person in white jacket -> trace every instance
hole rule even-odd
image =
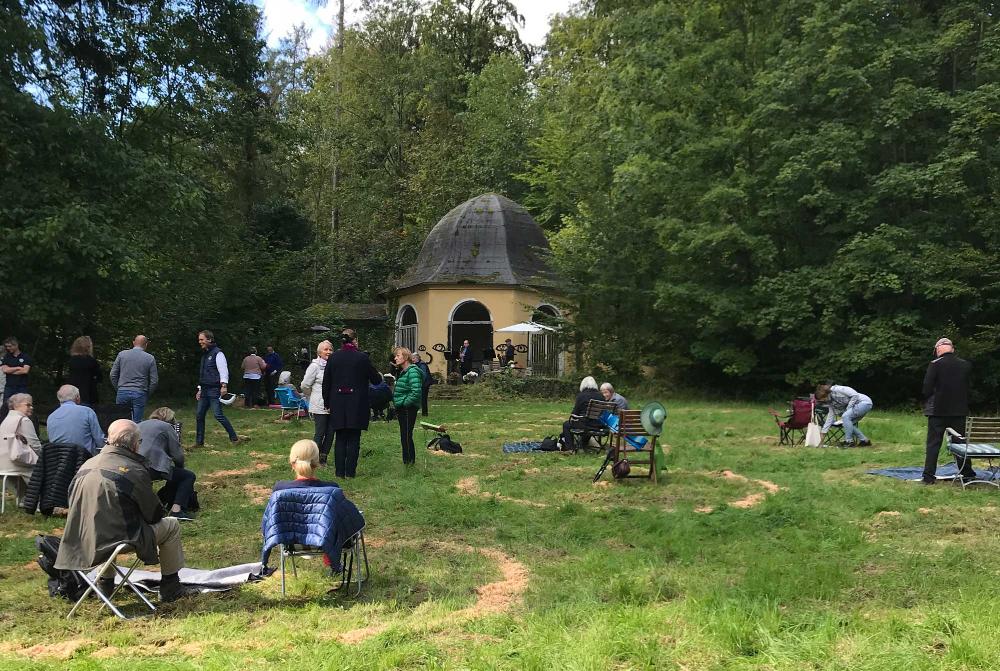
[[[320,464],[326,464],[335,431],[328,430],[329,409],[325,407],[322,391],[322,385],[326,364],[334,348],[330,341],[324,339],[317,347],[317,356],[309,365],[306,370],[300,386],[304,396],[308,397],[309,411],[315,422],[314,441],[320,449]]]

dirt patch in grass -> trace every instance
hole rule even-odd
[[[248,475],[257,472],[270,469],[271,467],[268,463],[257,462],[253,466],[240,469],[224,470],[216,471],[205,475],[202,479],[212,479]]]
[[[47,644],[37,644],[29,647],[17,649],[11,647],[10,651],[29,658],[46,657],[64,660],[70,659],[78,650],[95,642],[89,639],[71,639],[71,640]]]
[[[541,502],[525,500],[494,493],[480,491],[480,485],[478,476],[469,476],[458,481],[455,486],[459,493],[466,496],[475,497],[485,499],[495,499],[506,502],[513,503],[539,508],[546,508],[550,505]]]
[[[420,627],[435,629],[443,627],[453,628],[457,621],[475,619],[485,615],[503,613],[508,611],[520,602],[528,584],[530,575],[525,565],[503,551],[493,548],[475,547],[453,542],[442,541],[406,542],[401,541],[395,544],[404,545],[419,544],[452,552],[477,553],[493,561],[501,571],[501,579],[476,587],[477,600],[469,607],[455,611],[440,619],[421,622]],[[343,633],[336,637],[345,644],[357,644],[386,630],[390,626],[386,623],[377,623]]]
[[[752,483],[763,488],[766,492],[756,492],[739,499],[728,502],[729,507],[744,509],[751,508],[763,502],[769,494],[774,494],[780,491],[781,487],[774,483],[766,480],[752,479],[727,469],[708,474],[723,479],[747,483]],[[714,511],[714,506],[701,506],[693,510],[698,513],[710,513]]]
[[[265,504],[269,498],[272,491],[270,487],[260,485],[252,483],[243,484],[244,491],[250,499],[253,504]]]

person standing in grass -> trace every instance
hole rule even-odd
[[[196,396],[197,403],[196,420],[196,447],[203,447],[205,436],[205,418],[210,408],[213,412],[214,416],[226,431],[232,443],[240,442],[240,438],[223,412],[220,399],[228,395],[229,370],[226,358],[215,342],[213,332],[206,330],[198,332],[198,343],[202,353],[199,369],[199,384]]]
[[[244,404],[246,408],[255,409],[261,379],[267,367],[265,360],[258,356],[256,347],[251,347],[248,354],[244,359],[242,363],[244,390]]]
[[[155,358],[146,351],[148,339],[141,334],[134,337],[133,348],[119,352],[113,364],[110,374],[112,384],[116,390],[116,404],[130,405],[132,411],[132,419],[136,424],[142,421],[145,406],[158,384],[158,371]]]
[[[399,424],[403,464],[410,465],[415,464],[415,448],[412,435],[420,406],[424,379],[422,373],[411,361],[411,353],[409,349],[404,347],[397,347],[394,351],[393,363],[400,368],[401,372],[396,381],[393,398]]]
[[[873,401],[866,395],[860,393],[848,386],[827,384],[821,384],[816,387],[815,397],[817,401],[828,406],[829,411],[821,431],[824,437],[838,416],[843,424],[844,439],[840,446],[854,446],[856,437],[858,446],[871,447],[871,442],[860,430],[856,424],[873,408]]]
[[[333,441],[334,433],[329,427],[329,412],[323,401],[323,379],[327,362],[333,351],[333,345],[329,340],[323,340],[317,347],[317,356],[307,369],[301,384],[302,394],[308,395],[309,411],[315,422],[314,440],[319,450],[319,464],[326,464],[328,455]]]
[[[411,364],[419,369],[423,378],[422,382],[421,405],[421,414],[426,417],[428,414],[428,403],[430,386],[435,383],[427,363],[422,360],[419,353],[413,352],[410,358]]]
[[[322,387],[323,404],[329,411],[327,431],[334,431],[335,472],[337,477],[355,477],[360,450],[361,431],[368,429],[370,417],[369,392],[369,383],[375,384],[381,381],[381,376],[372,364],[368,354],[359,350],[356,332],[348,328],[341,333],[342,348],[330,355],[323,374]]]
[[[971,364],[955,355],[952,340],[941,337],[935,344],[935,358],[928,366],[923,383],[922,393],[925,400],[924,414],[927,418],[925,465],[921,481],[923,485],[933,485],[936,481],[937,461],[946,429],[950,428],[964,434],[966,418],[968,414],[969,379]],[[961,469],[961,477],[968,480],[975,479],[975,472],[968,458]]]

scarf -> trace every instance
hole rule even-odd
[[[320,370],[324,370],[327,364],[328,360],[320,357],[316,357],[312,362],[318,366]]]
[[[342,350],[351,350],[358,351],[359,349],[355,342],[347,342],[342,344]]]

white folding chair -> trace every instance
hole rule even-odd
[[[22,474],[14,472],[5,472],[0,474],[2,477],[2,483],[0,483],[0,515],[5,512],[6,495],[8,479],[12,480],[12,485],[14,490],[15,504],[15,508],[20,505],[20,498],[18,495],[18,489],[19,485],[18,480],[22,478]]]
[[[137,555],[127,570],[117,564],[116,559],[120,554],[133,550],[129,543],[121,543],[115,549],[107,560],[99,566],[94,568],[74,571],[75,574],[87,584],[87,588],[70,611],[66,618],[71,618],[82,603],[92,591],[102,600],[102,608],[109,607],[116,616],[122,619],[129,619],[111,600],[126,584],[151,611],[156,611],[155,607],[138,588],[130,581],[130,577],[141,561]],[[111,568],[119,580],[110,594],[106,595],[98,588],[97,581]],[[93,574],[93,580],[89,574]]]

